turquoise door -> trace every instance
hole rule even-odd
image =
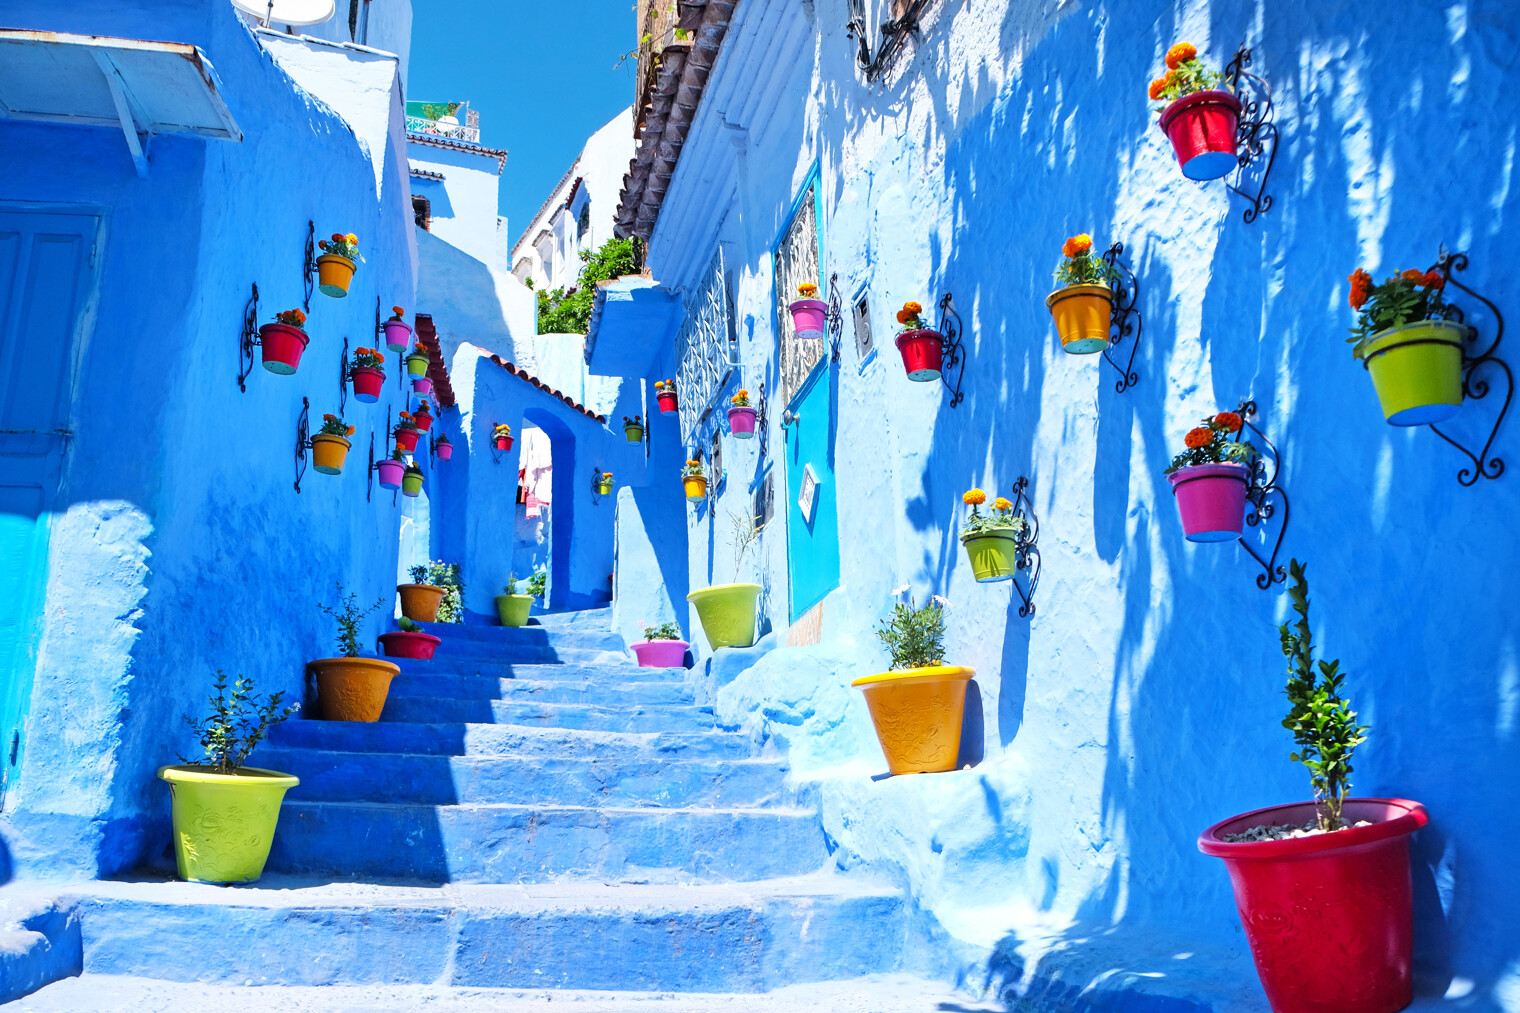
[[[101,222],[98,216],[0,208],[0,749],[0,799],[14,789],[26,737],[25,727],[40,640],[48,567],[48,516],[57,505],[60,475],[68,440],[79,334],[94,271],[94,252]]]
[[[816,365],[788,407],[786,416],[787,536],[790,589],[790,618],[794,622],[839,585],[840,566],[836,492],[834,483],[829,362],[826,357]]]

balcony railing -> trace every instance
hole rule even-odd
[[[478,126],[468,126],[455,123],[447,123],[420,117],[406,116],[406,128],[408,132],[434,135],[479,144],[480,140],[480,130]]]

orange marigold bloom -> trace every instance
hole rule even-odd
[[[1348,278],[1350,285],[1349,302],[1352,309],[1360,310],[1370,296],[1373,285],[1373,278],[1364,270],[1358,267]]]
[[[982,490],[978,488],[974,488],[962,494],[963,503],[969,505],[975,506],[983,504],[986,500],[986,493]]]
[[[1009,510],[1012,506],[1012,502],[1003,497],[998,497],[992,504],[993,508],[997,510]]]
[[[1424,273],[1416,269],[1407,269],[1399,273],[1402,280],[1417,284],[1422,284],[1424,280]]]
[[[1175,70],[1183,63],[1195,58],[1197,54],[1196,46],[1187,42],[1179,42],[1170,48],[1166,54],[1165,61],[1167,68]]]
[[[1213,440],[1213,433],[1209,428],[1199,427],[1187,432],[1185,439],[1185,445],[1191,449],[1197,449],[1207,445]]]
[[[1089,252],[1093,243],[1090,235],[1084,233],[1070,238],[1063,244],[1063,253],[1068,259]]]
[[[913,318],[913,315],[905,308],[898,311],[896,317],[899,323],[906,323]]]
[[[1433,270],[1428,272],[1424,276],[1423,283],[1424,287],[1440,290],[1443,289],[1446,282],[1445,276],[1439,271]]]
[[[909,312],[913,315],[916,316],[922,312],[922,307],[917,301],[909,301],[904,304],[904,310]]]
[[[342,242],[345,237],[341,234],[335,233],[331,235],[331,240],[336,243],[337,242]]]
[[[346,435],[352,436],[355,432],[355,427],[351,425],[346,428]]]
[[[811,283],[802,283],[798,285],[798,293],[805,298],[811,298],[818,290],[818,286]]]
[[[1239,415],[1233,412],[1222,412],[1215,415],[1213,419],[1214,424],[1225,431],[1231,433],[1237,432],[1242,428],[1243,420]]]
[[[323,417],[324,421],[328,421],[335,420],[337,416],[330,414],[324,414]]]
[[[400,316],[404,314],[404,308],[400,306],[393,306],[392,309],[394,314]]]
[[[1153,100],[1158,100],[1162,97],[1162,93],[1165,89],[1169,82],[1167,78],[1163,77],[1155,79],[1150,83],[1148,91],[1149,98]]]
[[[344,237],[349,244],[356,245],[358,244],[358,237],[354,234],[350,233]]]

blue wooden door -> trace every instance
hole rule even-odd
[[[838,586],[840,569],[836,490],[834,483],[829,365],[826,357],[816,365],[789,406],[786,418],[787,536],[790,585],[790,617],[793,622]]]
[[[80,333],[93,277],[100,224],[98,216],[0,208],[0,794],[13,790],[26,738],[25,726],[35,670],[48,571],[48,517],[57,504],[63,459],[71,433],[70,421]]]

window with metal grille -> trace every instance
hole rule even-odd
[[[428,198],[418,195],[412,195],[412,201],[414,212],[414,219],[417,226],[425,230],[430,230],[430,202]]]
[[[753,510],[756,527],[763,527],[772,519],[774,507],[774,485],[773,481],[774,473],[767,473],[754,493]]]
[[[584,240],[589,232],[591,227],[591,213],[588,201],[582,208],[579,218],[577,228],[577,236],[578,240]]]
[[[678,365],[675,376],[683,443],[689,447],[695,446],[697,432],[710,413],[732,371],[731,349],[733,341],[732,324],[722,250],[719,246],[695,291],[690,292],[685,301],[685,318],[675,342]]]
[[[799,340],[788,305],[799,298],[798,286],[803,283],[820,284],[815,180],[807,188],[773,255],[775,311],[778,329],[782,403],[790,401],[812,369],[823,358],[825,340]]]

